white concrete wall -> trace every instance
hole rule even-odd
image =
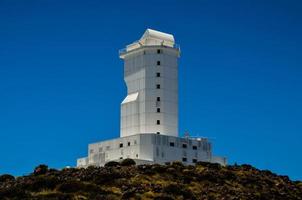
[[[137,100],[130,103],[122,103],[121,108],[121,137],[143,133],[156,133],[158,132],[165,135],[178,136],[178,66],[177,62],[179,55],[178,49],[159,45],[160,46],[143,46],[136,49],[123,55],[124,63],[124,77],[127,87],[127,95],[130,95],[134,93],[139,93]],[[157,84],[160,84],[160,89],[157,89]],[[157,73],[160,73],[160,77],[157,77]],[[157,97],[160,97],[160,101],[157,101]],[[160,120],[160,124],[157,124],[157,120]],[[159,107],[160,113],[156,112]],[[159,49],[161,53],[157,53]],[[160,65],[157,64],[159,60]]]
[[[149,162],[163,164],[167,162],[180,161],[186,164],[193,164],[193,161],[199,161],[216,162],[222,164],[226,164],[226,159],[221,157],[213,156],[212,155],[210,144],[205,138],[198,142],[196,139],[180,138],[172,136],[168,136],[155,134],[139,134],[121,138],[90,144],[88,149],[89,153],[87,158],[78,159],[77,166],[79,167],[83,167],[91,165],[101,166],[110,161],[118,161],[122,159],[128,158]],[[186,148],[182,147],[184,143],[188,146]],[[123,147],[119,147],[122,142]],[[174,146],[169,145],[172,142]],[[128,146],[128,142],[130,142],[130,146]],[[186,161],[182,160],[186,157]],[[196,149],[193,148],[194,145]]]

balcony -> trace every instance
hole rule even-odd
[[[180,45],[175,43],[172,47],[167,45],[162,44],[160,45],[155,45],[145,44],[141,44],[139,41],[135,41],[135,42],[129,45],[125,48],[119,50],[119,55],[121,56],[128,52],[129,52],[143,46],[144,47],[156,47],[158,46],[168,48],[173,48],[179,51],[180,53]]]

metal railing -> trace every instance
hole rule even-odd
[[[168,47],[169,48],[169,46],[163,44],[159,45],[143,45],[138,41],[136,41],[132,44],[136,44],[135,43],[142,45],[140,46],[148,46],[146,47],[150,46],[153,47],[151,46],[155,46]],[[119,50],[119,55],[121,55],[125,53],[127,53],[127,47]],[[180,51],[180,46],[181,45],[174,43],[173,47],[170,47],[171,48],[178,49],[176,50]]]

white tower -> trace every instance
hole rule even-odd
[[[147,29],[139,41],[129,44],[125,49],[121,50],[119,55],[124,61],[124,77],[127,87],[127,95],[121,104],[121,124],[120,137],[113,139],[89,144],[87,157],[77,159],[77,167],[87,167],[91,165],[99,166],[103,166],[110,161],[118,161],[128,158],[134,159],[137,164],[147,164],[154,163],[163,164],[167,162],[181,161],[185,164],[193,164],[199,161],[213,162],[226,165],[226,158],[212,155],[211,143],[205,138],[178,137],[178,66],[177,62],[180,54],[179,48],[175,45],[173,35],[160,32],[155,30]]]
[[[121,127],[120,136],[123,137],[143,133],[154,133],[172,136],[178,136],[178,58],[180,55],[180,50],[175,44],[173,35],[149,29],[147,29],[141,39],[129,45],[124,49],[120,51],[120,56],[124,61],[124,77],[127,87],[127,95],[121,104]]]

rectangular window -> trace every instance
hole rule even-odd
[[[128,142],[128,146],[130,146],[130,144],[132,143]]]
[[[193,150],[197,150],[197,146],[192,146]]]
[[[123,158],[124,157],[120,157],[121,161]]]
[[[184,148],[187,148],[187,144],[183,143],[185,144],[182,144],[183,149]]]
[[[187,158],[185,157],[183,157],[182,160],[183,162],[187,162]]]
[[[157,97],[157,101],[160,101],[160,97]]]
[[[159,66],[161,64],[160,61],[157,61],[157,65]]]
[[[123,147],[123,143],[120,143],[119,147],[122,148]]]
[[[160,125],[160,120],[157,120],[157,125]]]
[[[156,77],[160,77],[160,73],[156,73]]]
[[[160,89],[160,84],[157,84],[156,87],[158,89]]]
[[[158,136],[160,133],[161,132],[157,132]]]
[[[160,113],[160,108],[157,108],[157,113]]]
[[[159,49],[157,49],[157,54],[160,54],[161,52],[161,50]]]
[[[197,163],[197,159],[192,159],[193,164],[194,163]]]
[[[175,146],[174,142],[170,142],[170,146],[173,147]]]

